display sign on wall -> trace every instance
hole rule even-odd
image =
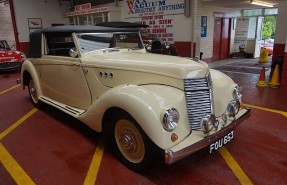
[[[207,35],[207,16],[201,16],[201,37],[206,37]]]
[[[184,0],[176,0],[178,1],[170,0],[125,0],[122,9],[123,17],[129,22],[134,22],[140,24],[144,24],[150,26],[146,29],[147,35],[150,39],[157,38],[164,42],[174,43],[174,20],[172,15],[180,14],[184,14]]]
[[[28,22],[29,32],[30,33],[36,30],[41,29],[42,29],[42,19],[40,18],[27,18]]]
[[[245,49],[247,45],[248,30],[249,24],[249,18],[243,17],[245,18],[241,17],[243,18],[237,18],[236,25],[235,35],[234,44],[234,51],[237,52],[245,52]]]
[[[122,11],[124,14],[124,18],[140,17],[145,16],[157,15],[159,14],[164,15],[179,14],[183,14],[184,12],[184,0],[176,0],[178,1],[170,0],[125,0],[123,8],[124,8],[124,11]]]
[[[152,16],[142,17],[141,20],[135,23],[148,25],[150,26],[147,29],[146,27],[147,37],[150,38],[158,38],[162,41],[165,42],[174,43],[174,33],[173,20],[172,16],[168,15],[167,16],[160,15],[156,16]]]

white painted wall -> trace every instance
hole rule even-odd
[[[28,22],[27,18],[41,18],[42,20],[42,26],[43,28],[52,26],[50,25],[52,24],[68,24],[68,19],[63,17],[64,13],[68,12],[68,9],[70,5],[69,2],[67,2],[61,1],[61,5],[59,0],[13,0],[14,4],[17,28],[19,33],[19,41],[22,42],[29,42],[29,31]]]
[[[279,1],[278,10],[277,20],[276,25],[276,29],[274,43],[277,44],[284,44],[286,43],[287,29],[286,23],[287,7],[287,1]]]

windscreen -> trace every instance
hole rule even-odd
[[[143,48],[143,44],[140,36],[138,32],[134,32],[132,33],[105,33],[85,34],[78,34],[77,36],[77,40],[78,40],[81,52],[85,53],[88,52],[100,50],[104,50],[109,49],[109,48],[118,50],[121,49],[141,49]]]

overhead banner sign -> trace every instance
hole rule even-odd
[[[125,0],[124,3],[124,9],[122,12],[124,13],[123,17],[126,19],[130,18],[146,16],[157,15],[161,14],[161,15],[182,14],[184,13],[184,0],[176,0],[178,1],[170,0]]]
[[[93,8],[92,9],[90,5],[89,4],[91,3],[86,3],[88,4],[82,4],[86,6],[79,5],[75,6],[75,11],[73,12],[69,12],[64,14],[64,17],[75,16],[80,15],[93,14],[98,13],[109,12],[109,8],[107,7]]]

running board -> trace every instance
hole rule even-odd
[[[43,96],[39,97],[39,101],[40,100],[45,103],[50,105],[61,110],[66,113],[74,117],[77,117],[84,113],[87,110],[84,110],[76,108],[69,106],[66,105],[51,99],[46,97],[41,97]]]

